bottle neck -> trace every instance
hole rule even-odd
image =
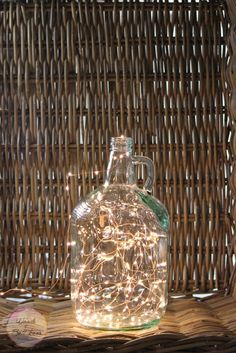
[[[132,185],[136,184],[134,165],[132,159],[133,154],[132,143],[132,138],[120,137],[118,138],[112,138],[110,155],[106,174],[105,181],[104,185],[107,186],[111,184],[121,184]]]

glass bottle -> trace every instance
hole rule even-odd
[[[153,163],[148,157],[133,156],[133,140],[122,136],[117,138],[112,138],[110,156],[104,184],[99,188],[80,201],[73,211],[71,219],[72,246],[71,261],[71,295],[76,317],[81,325],[88,327],[106,330],[123,330],[147,328],[157,324],[164,313],[167,303],[167,279],[168,236],[169,220],[167,211],[160,201],[147,193],[152,189],[154,177]],[[135,164],[144,164],[147,168],[147,179],[143,190],[136,186]]]

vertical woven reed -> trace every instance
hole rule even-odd
[[[230,60],[228,65],[227,74],[228,82],[230,87],[229,108],[229,114],[231,118],[232,130],[231,144],[232,154],[232,172],[230,178],[230,185],[232,192],[234,196],[234,201],[232,207],[232,216],[233,220],[232,224],[234,228],[234,233],[235,235],[236,212],[236,203],[235,199],[236,191],[236,167],[235,163],[236,155],[236,0],[231,1],[227,0],[228,7],[227,12],[229,14],[230,20],[229,44],[230,50]],[[231,275],[232,288],[232,292],[236,297],[236,263],[234,269]],[[234,253],[236,253],[236,239],[235,236],[232,240],[232,248],[234,249]]]
[[[0,4],[0,49],[1,190],[0,216],[1,220],[0,249],[1,287],[7,288],[15,286],[49,286],[55,282],[67,257],[66,232],[69,214],[79,198],[101,183],[107,161],[109,138],[123,133],[134,138],[136,153],[148,156],[154,160],[156,168],[154,195],[166,204],[171,216],[171,262],[169,278],[169,289],[184,290],[221,288],[227,286],[233,267],[234,250],[230,246],[233,232],[231,214],[232,196],[228,186],[231,172],[231,150],[229,144],[231,122],[227,114],[223,66],[227,59],[227,52],[225,40],[228,24],[225,14],[225,6],[223,1],[175,2],[162,1],[151,3],[102,3],[90,2],[37,1],[26,4],[22,2],[5,2]],[[69,284],[69,268],[68,263],[59,282],[60,287],[67,289]],[[71,178],[70,195],[66,189],[68,171],[79,176]],[[143,175],[140,171],[138,180],[141,186]]]

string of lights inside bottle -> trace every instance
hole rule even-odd
[[[86,227],[80,222],[77,235],[82,241],[78,250],[75,240],[71,239],[68,226],[66,238],[67,244],[67,252],[65,261],[60,271],[57,279],[51,287],[42,291],[40,295],[38,290],[21,289],[19,293],[36,295],[46,299],[57,294],[57,285],[64,275],[71,251],[73,256],[80,256],[81,260],[79,266],[72,262],[71,269],[71,298],[73,303],[79,302],[80,306],[75,308],[76,317],[79,322],[83,326],[109,330],[132,329],[148,327],[157,324],[165,310],[167,302],[167,232],[157,225],[155,213],[145,203],[135,202],[140,199],[140,195],[136,195],[132,200],[128,199],[126,204],[123,198],[121,203],[106,203],[101,205],[102,197],[98,191],[96,198],[98,212],[89,226],[86,222]],[[130,155],[124,152],[112,157],[116,164],[123,160]],[[79,176],[68,172],[65,190],[70,193],[70,178]],[[95,235],[98,240],[95,245],[89,246],[88,234]],[[6,297],[9,292],[0,292],[0,295]],[[15,288],[10,293],[18,293],[19,289]],[[98,176],[99,171],[93,173]],[[139,219],[141,214],[144,219]],[[112,193],[116,192],[113,187]],[[163,254],[162,259],[159,254]]]
[[[147,164],[150,179],[149,186],[153,185],[152,163],[147,157],[132,156],[132,139],[122,137],[113,139],[111,152],[104,184],[79,203],[72,213],[71,225],[72,233],[71,262],[71,297],[77,319],[81,325],[86,327],[107,330],[125,330],[150,327],[157,324],[165,311],[167,300],[167,261],[168,215],[163,205],[156,199],[137,187],[135,183],[134,162]]]

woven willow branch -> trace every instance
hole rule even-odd
[[[232,192],[236,195],[236,165],[235,161],[236,157],[236,0],[227,0],[228,10],[229,18],[230,16],[231,25],[229,33],[229,45],[231,53],[230,59],[227,71],[227,76],[230,87],[229,110],[232,123],[232,134],[231,145],[233,157],[233,169],[232,174],[230,180],[230,184]],[[236,295],[236,266],[231,278],[232,288],[233,295]],[[236,201],[234,201],[234,206],[232,210],[232,216],[235,222],[236,220]],[[236,240],[234,237],[234,241],[233,245],[235,251],[236,249]]]
[[[153,194],[165,204],[170,213],[171,222],[171,251],[169,289],[177,291],[207,290],[227,288],[234,268],[232,247],[233,231],[231,212],[232,196],[228,189],[232,157],[228,141],[231,128],[227,114],[222,66],[228,56],[225,40],[229,26],[225,14],[226,1],[160,1],[152,3],[108,2],[104,5],[100,2],[30,1],[23,0],[18,2],[0,1],[0,162],[1,166],[0,191],[0,287],[6,289],[17,287],[48,288],[57,284],[62,291],[69,289],[69,266],[62,270],[68,255],[66,233],[70,212],[80,198],[102,183],[109,150],[110,136],[128,135],[135,139],[135,153],[152,157],[156,167],[156,179]],[[67,175],[70,171],[75,177],[71,178],[69,192],[67,190]],[[138,172],[139,186],[143,181],[143,174]],[[61,276],[58,284],[58,272]]]

